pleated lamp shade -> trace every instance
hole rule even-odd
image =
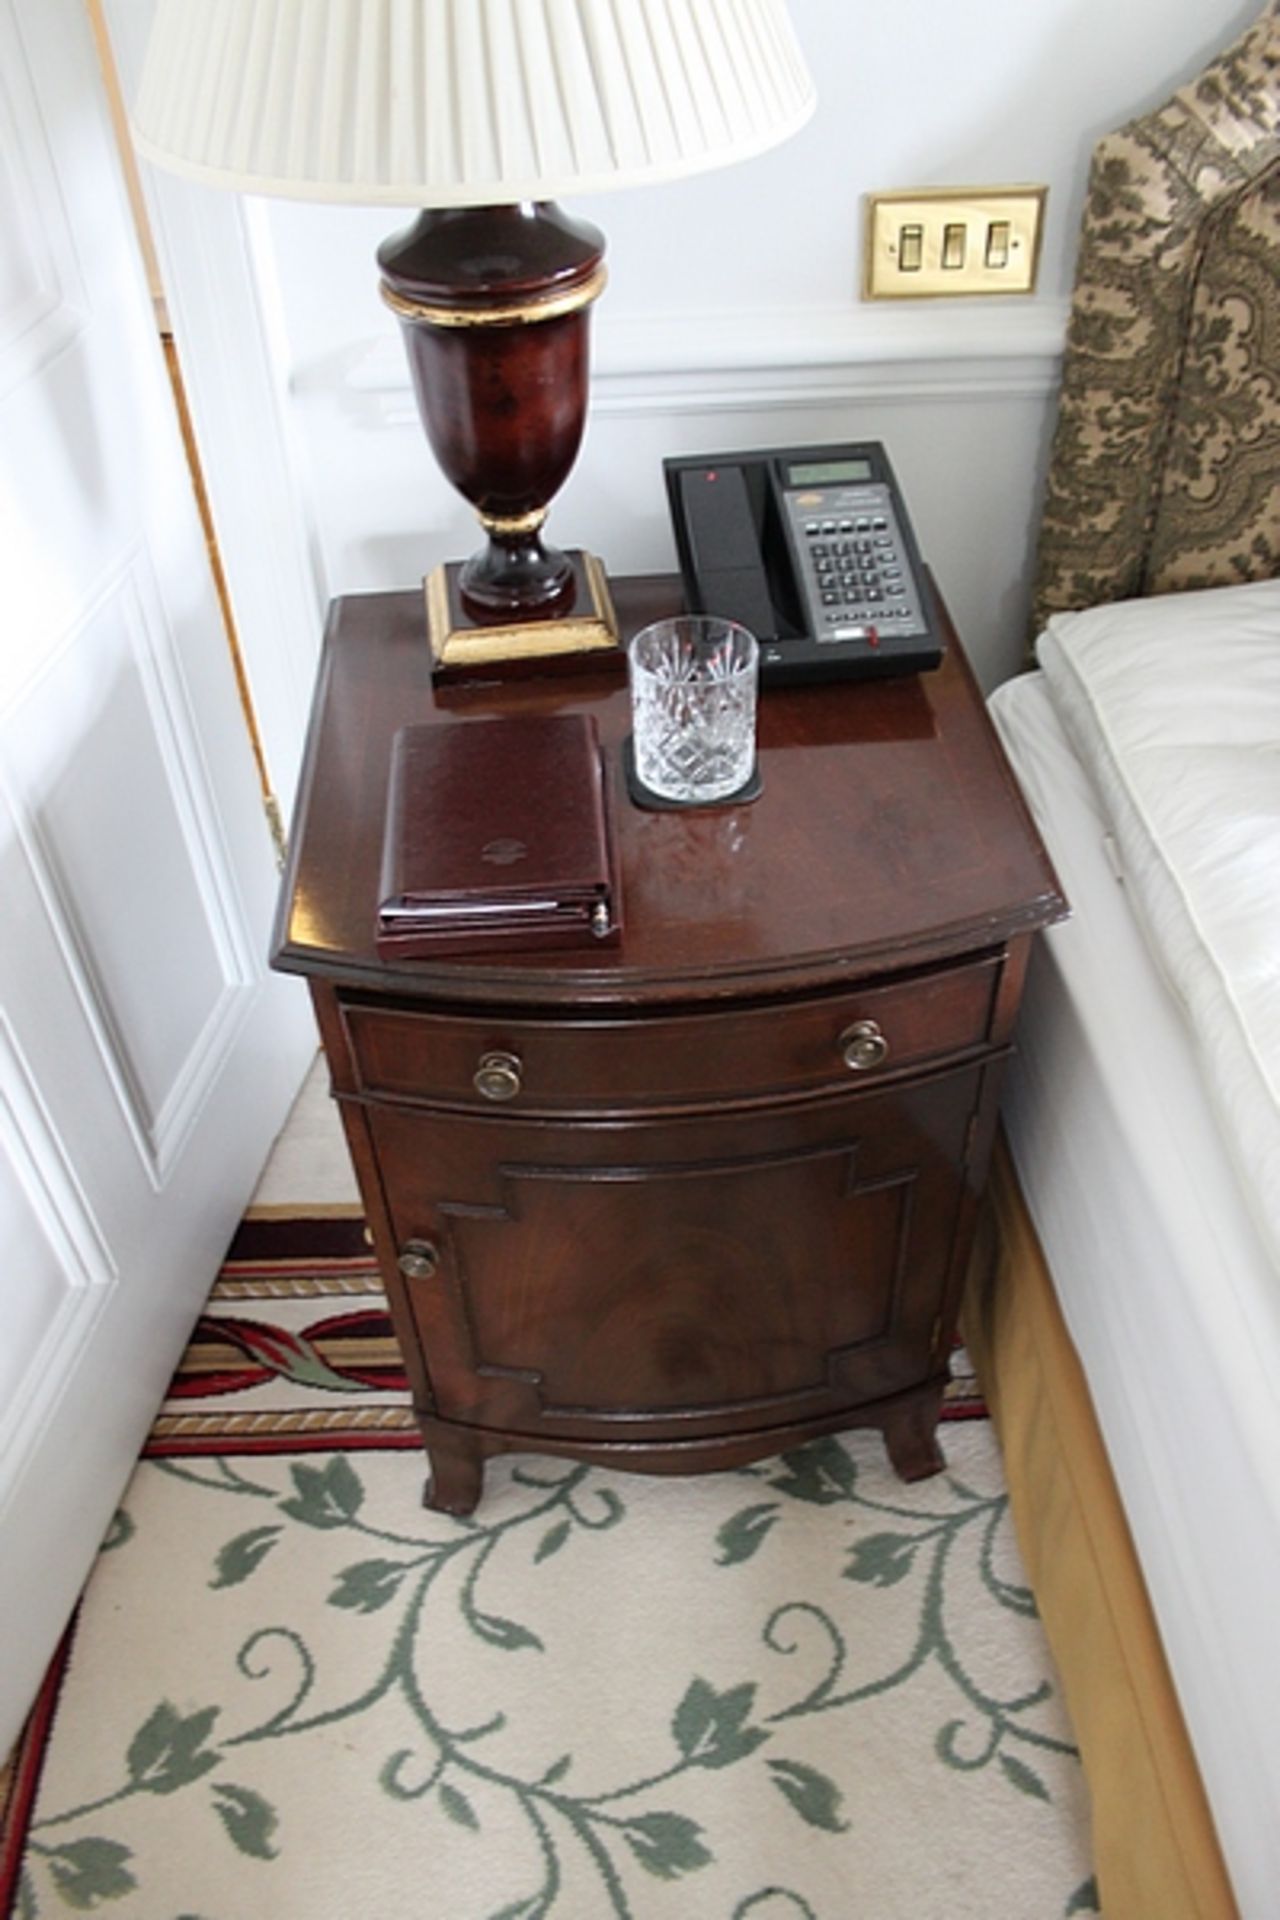
[[[137,146],[150,160],[208,183],[271,196],[443,208],[515,203],[667,180],[750,157],[794,133],[812,111],[815,96],[783,0],[160,0],[133,117]]]

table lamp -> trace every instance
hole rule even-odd
[[[440,567],[427,580],[428,624],[436,673],[618,646],[605,572],[594,556],[547,547],[541,535],[549,504],[573,467],[586,421],[589,309],[605,283],[602,234],[553,204],[558,196],[666,180],[753,156],[799,129],[815,100],[783,0],[158,0],[132,122],[142,156],[198,181],[262,195],[424,209],[378,250],[382,295],[402,325],[421,417],[440,468],[477,511],[487,542],[467,561]]]

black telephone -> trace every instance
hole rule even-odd
[[[691,610],[735,619],[758,636],[763,685],[914,673],[938,666],[943,649],[937,614],[904,502],[881,443],[854,444],[667,459],[664,470],[687,605]]]

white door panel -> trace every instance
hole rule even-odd
[[[81,325],[84,307],[83,289],[31,72],[11,7],[0,8],[0,226],[7,239],[0,251],[0,393],[29,374]]]
[[[8,1272],[18,1280],[6,1289],[6,1337],[0,1356],[0,1515],[19,1483],[77,1349],[85,1345],[117,1275],[110,1255],[7,1018],[0,1016],[0,1229]]]
[[[0,917],[0,1220],[5,1341],[0,1359],[0,1609],[6,1652],[0,1667],[0,1753],[16,1733],[228,1240],[315,1044],[304,994],[264,969],[277,881],[269,833],[125,195],[84,0],[0,0]]]
[[[158,1182],[180,1144],[185,1124],[203,1095],[258,966],[249,948],[199,757],[196,723],[167,634],[154,573],[140,550],[0,725],[0,756],[62,950],[120,1094],[125,1115]]]

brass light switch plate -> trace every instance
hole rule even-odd
[[[867,196],[863,296],[872,299],[1027,293],[1035,290],[1046,188],[1039,186],[925,189]]]

